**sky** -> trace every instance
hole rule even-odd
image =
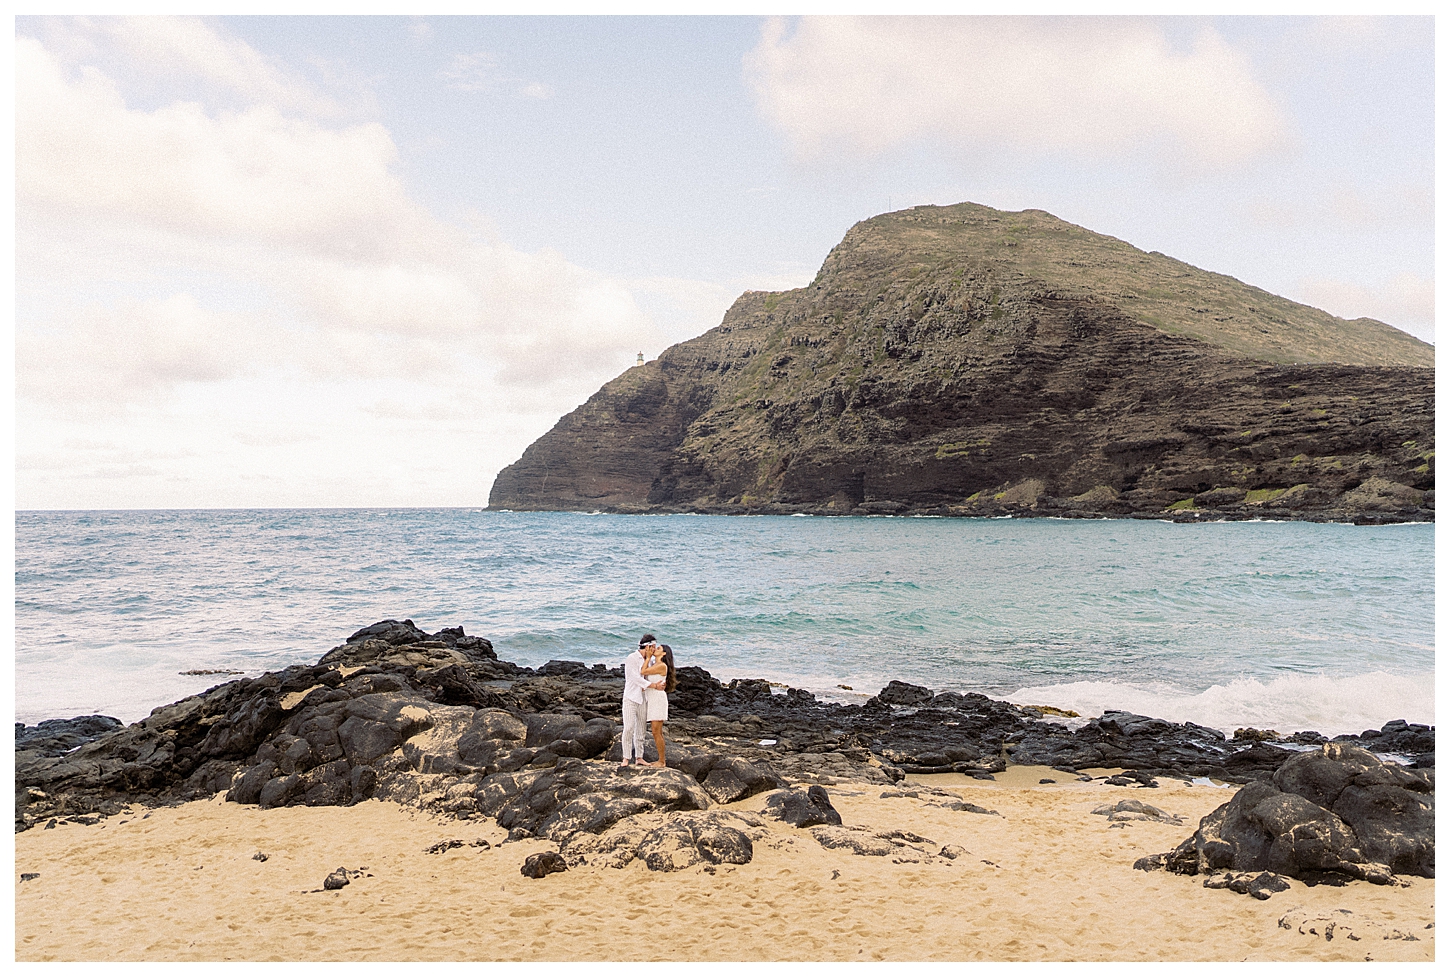
[[[1034,208],[1347,317],[1371,316],[1434,342],[1434,27],[1430,17],[1074,18],[436,17],[18,18],[15,45],[15,502],[18,509],[485,505],[494,475],[608,379],[715,325],[741,291],[804,286],[852,223],[891,209],[972,201],[1007,210]]]

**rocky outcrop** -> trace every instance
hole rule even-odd
[[[101,715],[90,715],[65,719],[55,719],[45,720],[32,727],[18,721],[15,725],[15,748],[18,753],[26,753],[33,757],[48,757],[61,756],[105,734],[122,728],[123,724],[115,718]]]
[[[1411,872],[1434,854],[1405,855],[1400,825],[1425,816],[1417,786],[1433,783],[1428,772],[1365,766],[1344,782],[1347,759],[1328,774],[1288,747],[1324,741],[1316,732],[1229,741],[1218,731],[1114,711],[1072,728],[1030,707],[894,682],[862,705],[842,705],[759,680],[718,681],[700,667],[683,667],[672,699],[666,769],[617,766],[622,669],[555,661],[535,671],[498,660],[488,642],[451,628],[430,635],[408,621],[385,621],[361,630],[313,664],[236,680],[159,709],[130,727],[96,716],[16,730],[16,829],[67,818],[88,823],[131,804],[156,805],[214,796],[263,807],[349,805],[370,797],[391,800],[461,819],[493,819],[511,838],[553,843],[565,858],[624,864],[636,858],[659,871],[735,864],[754,848],[767,821],[813,830],[832,843],[908,861],[930,855],[926,841],[847,831],[826,790],[838,782],[880,785],[882,797],[907,798],[974,817],[996,814],[932,786],[899,783],[908,773],[954,771],[987,778],[1011,762],[1130,769],[1117,783],[1152,788],[1161,775],[1258,782],[1279,793],[1294,791],[1351,827],[1361,859]],[[1327,746],[1347,758],[1353,741],[1414,750],[1433,745],[1433,730],[1398,722]],[[1152,805],[1123,800],[1109,817],[1162,816]],[[757,798],[760,816],[715,808]],[[1203,869],[1263,870],[1230,860]],[[1256,804],[1232,823],[1262,816]]]
[[[746,864],[753,858],[755,844],[765,839],[764,823],[753,815],[737,812],[685,812],[673,815],[645,814],[631,816],[600,832],[576,832],[561,848],[562,857],[574,864],[621,868],[638,858],[651,871],[671,872],[699,866],[711,871],[717,865]]]
[[[1298,754],[1280,765],[1270,780],[1251,783],[1201,821],[1198,831],[1172,852],[1139,860],[1138,868],[1164,868],[1180,874],[1267,872],[1301,878],[1331,873],[1386,885],[1397,874],[1434,878],[1434,803],[1432,775],[1386,763],[1361,748],[1334,743],[1312,752]]]
[[[881,215],[854,226],[809,286],[784,293],[747,292],[733,304],[721,325],[608,383],[498,474],[490,494],[491,508],[746,513],[1140,516],[1181,520],[1265,518],[1387,522],[1433,518],[1434,456],[1433,347],[1372,319],[1347,321],[1033,211],[1007,213],[963,203]]]

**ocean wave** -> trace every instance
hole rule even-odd
[[[1433,673],[1397,674],[1376,671],[1353,676],[1285,675],[1265,681],[1246,677],[1193,692],[1158,684],[1143,686],[1117,682],[1085,681],[1045,686],[1025,687],[1004,697],[1019,704],[1048,705],[1094,717],[1111,708],[1178,722],[1192,722],[1231,733],[1238,728],[1273,729],[1284,733],[1313,729],[1328,736],[1359,733],[1395,719],[1434,725],[1435,689]]]

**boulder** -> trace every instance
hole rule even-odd
[[[1434,787],[1425,774],[1388,764],[1361,748],[1332,742],[1315,751],[1294,755],[1275,771],[1271,780],[1251,783],[1201,821],[1198,831],[1172,852],[1138,861],[1141,868],[1163,867],[1176,873],[1194,875],[1226,870],[1237,872],[1271,872],[1291,877],[1309,877],[1328,872],[1386,885],[1395,873],[1434,877]]]
[[[448,664],[435,668],[420,669],[414,674],[415,681],[429,693],[431,698],[440,703],[450,705],[465,705],[477,708],[502,706],[504,701],[497,693],[480,687],[460,664]]]
[[[248,768],[239,780],[231,787],[226,796],[226,800],[244,804],[259,804],[262,789],[277,773],[276,764],[269,762],[263,762]]]
[[[461,761],[476,767],[497,766],[497,759],[523,747],[528,735],[528,725],[521,719],[502,709],[485,708],[473,713],[468,729],[459,737],[457,751]]]
[[[731,803],[783,785],[781,778],[766,765],[752,763],[741,758],[709,753],[683,755],[678,762],[679,768],[699,781],[704,789],[716,803]]]
[[[923,706],[933,701],[934,694],[927,688],[896,680],[893,680],[874,697],[865,704],[868,708],[873,704],[887,706]]]
[[[527,856],[520,870],[521,874],[527,877],[538,879],[550,874],[566,871],[569,865],[559,853],[546,851]]]
[[[1296,755],[1275,772],[1273,782],[1276,789],[1301,796],[1339,816],[1353,831],[1365,859],[1386,865],[1395,873],[1434,878],[1434,805],[1433,782],[1426,774],[1382,761],[1366,750],[1352,745],[1331,743],[1316,751]]]
[[[781,790],[766,797],[764,814],[797,827],[809,827],[819,825],[838,826],[842,824],[842,819],[831,803],[827,791],[821,785],[813,785],[807,790]]]

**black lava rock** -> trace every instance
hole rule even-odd
[[[766,797],[765,814],[797,827],[808,827],[816,825],[842,825],[842,819],[831,803],[824,787],[813,785],[806,791],[794,790],[782,790]]]
[[[541,878],[549,874],[567,871],[568,866],[564,858],[556,852],[542,852],[529,855],[525,860],[520,870],[521,874],[530,878]]]
[[[1434,786],[1425,774],[1383,762],[1361,748],[1332,742],[1313,752],[1295,754],[1275,771],[1270,781],[1251,782],[1226,803],[1203,818],[1198,831],[1172,852],[1142,861],[1144,869],[1160,866],[1188,876],[1216,871],[1269,872],[1295,877],[1331,872],[1386,885],[1396,873],[1434,878]]]

